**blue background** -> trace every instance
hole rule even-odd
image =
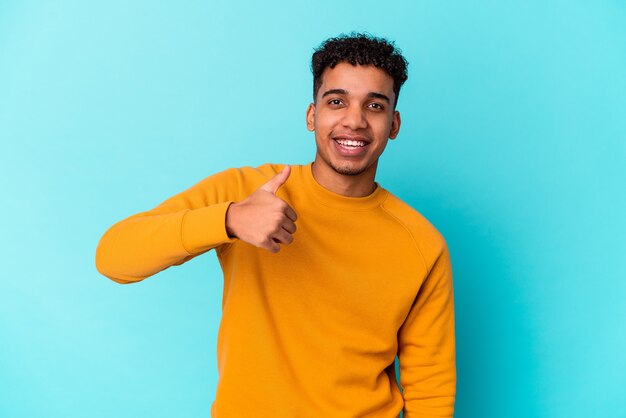
[[[626,271],[624,267],[626,196],[626,3],[622,1],[367,1],[265,2],[211,1],[0,1],[0,178],[3,194],[0,219],[2,266],[0,285],[0,417],[208,417],[217,382],[216,343],[223,279],[213,252],[133,285],[121,286],[97,274],[93,261],[99,236],[116,221],[151,207],[211,174],[231,166],[311,162],[315,151],[313,135],[305,129],[304,111],[311,100],[310,54],[325,38],[356,29],[391,38],[411,63],[398,107],[404,121],[399,135],[382,157],[377,181],[423,213],[446,237],[452,253],[455,281],[458,371],[457,418],[518,418],[626,417]]]

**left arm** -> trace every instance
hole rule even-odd
[[[421,287],[406,319],[398,333],[399,348],[398,353],[400,368],[400,383],[403,388],[404,405],[404,418],[419,418],[442,417],[449,418],[453,417],[456,389],[455,340],[454,319],[454,301],[451,262],[448,250],[445,246]]]

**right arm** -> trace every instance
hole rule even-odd
[[[225,219],[229,205],[238,199],[241,191],[236,169],[230,169],[208,177],[190,188],[170,198],[151,210],[133,215],[111,226],[104,234],[100,240],[96,250],[96,268],[100,273],[114,281],[124,284],[140,281],[173,265],[179,265],[194,257],[220,245],[235,240],[227,235]]]
[[[279,252],[279,243],[288,244],[292,242],[295,229],[296,214],[288,204],[275,196],[276,191],[288,178],[291,169],[287,167],[255,191],[244,190],[241,169],[230,169],[209,177],[187,190],[165,201],[150,211],[138,213],[115,224],[105,232],[98,245],[96,252],[96,267],[99,272],[114,281],[124,284],[140,281],[173,265],[179,265],[213,248],[233,242],[236,238],[272,252]]]

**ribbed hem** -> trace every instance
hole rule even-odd
[[[313,176],[312,171],[312,162],[307,165],[300,166],[302,176],[305,186],[315,200],[326,206],[338,209],[356,211],[369,210],[381,205],[387,197],[389,193],[376,182],[376,189],[370,195],[362,197],[349,197],[335,193],[325,188],[318,183]]]
[[[221,244],[235,241],[235,238],[231,238],[227,235],[225,218],[228,207],[233,202],[229,201],[197,209],[190,210],[184,214],[182,221],[181,232],[182,245],[190,255],[200,253]]]

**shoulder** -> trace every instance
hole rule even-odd
[[[282,170],[285,164],[272,164],[268,163],[255,167],[246,166],[240,167],[228,168],[210,175],[204,178],[190,187],[181,194],[188,198],[195,195],[200,196],[201,200],[205,202],[233,200],[238,200],[248,195],[253,191],[266,182],[274,175]]]
[[[264,176],[271,176],[276,174],[280,172],[285,166],[285,164],[279,163],[266,163],[256,166],[243,166],[229,169],[232,170],[238,171],[245,175],[253,176],[257,175]]]
[[[237,177],[242,180],[249,181],[266,181],[281,171],[285,166],[285,164],[266,163],[255,167],[249,166],[245,166],[224,170],[232,177]]]
[[[205,178],[202,182],[207,183],[222,183],[243,185],[246,184],[262,184],[278,173],[284,168],[285,164],[279,164],[267,163],[254,167],[250,166],[232,167],[215,173]]]
[[[428,219],[415,209],[387,190],[388,195],[381,207],[384,211],[404,228],[411,236],[423,257],[426,264],[430,267],[446,249],[447,245],[444,237]]]

